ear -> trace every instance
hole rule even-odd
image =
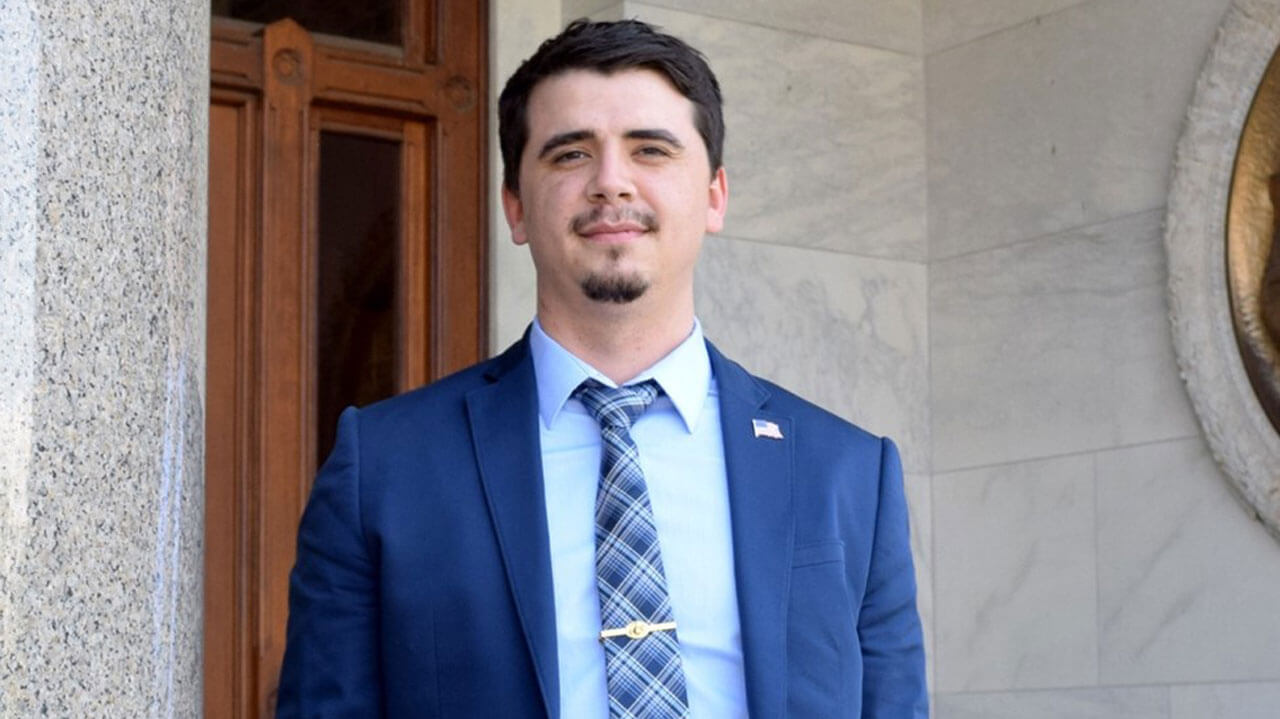
[[[501,191],[501,196],[504,213],[512,234],[513,242],[517,245],[527,244],[527,237],[524,230],[523,217],[523,206],[519,196],[504,184]]]
[[[720,166],[713,175],[709,188],[709,198],[706,229],[707,233],[717,233],[723,228],[728,199],[727,177],[724,167]]]

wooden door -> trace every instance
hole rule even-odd
[[[292,19],[272,20],[272,2],[214,0],[214,11],[266,13],[267,24],[215,16],[212,27],[210,130],[204,669],[206,718],[254,719],[271,717],[284,643],[289,571],[294,561],[296,527],[316,469],[332,442],[337,412],[347,404],[362,404],[424,383],[479,360],[485,352],[485,3],[472,0],[398,0],[390,16],[364,21],[359,38],[310,32]],[[333,34],[335,17],[367,5],[329,1],[298,3],[304,19]]]

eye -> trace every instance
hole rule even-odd
[[[573,149],[575,150],[568,150],[554,155],[553,160],[554,163],[559,164],[567,163],[582,159],[587,157],[587,154],[581,150]]]
[[[646,145],[641,147],[637,150],[637,154],[652,157],[667,157],[671,156],[671,152],[665,147],[657,145]]]

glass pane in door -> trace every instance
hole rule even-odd
[[[288,17],[293,19],[310,32],[327,34],[393,45],[401,45],[401,3],[397,0],[360,0],[356,2],[345,2],[338,0],[212,0],[212,15],[266,24]]]
[[[399,236],[401,144],[397,141],[338,132],[321,132],[318,200],[316,338],[317,461],[322,462],[332,448],[338,416],[347,405],[363,405],[395,394],[401,354],[398,313]]]

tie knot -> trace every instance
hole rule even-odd
[[[633,420],[645,411],[657,396],[660,390],[656,382],[652,380],[616,388],[610,388],[592,379],[587,379],[574,391],[573,396],[579,400],[602,427],[629,429]]]

